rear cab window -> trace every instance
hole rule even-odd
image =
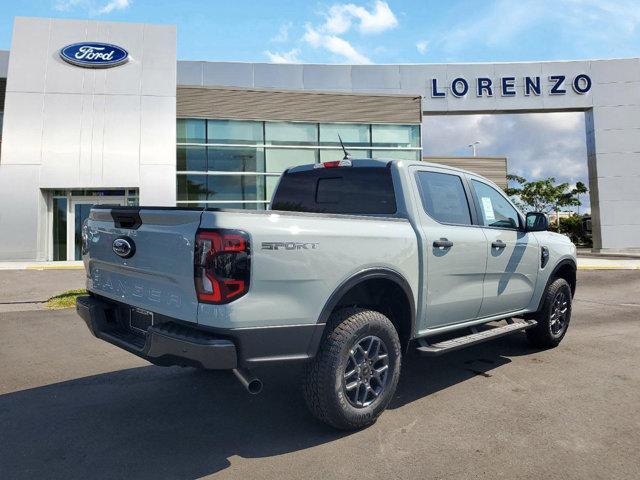
[[[336,214],[367,215],[393,215],[397,212],[396,199],[390,166],[368,167],[315,168],[311,169],[285,171],[272,200],[271,210]]]

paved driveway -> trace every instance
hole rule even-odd
[[[249,396],[229,373],[157,367],[93,338],[72,311],[0,312],[0,478],[150,478],[198,478],[212,474],[233,479],[429,478],[640,479],[640,271],[579,272],[579,288],[569,335],[557,350],[531,351],[522,336],[513,336],[434,359],[420,358],[406,360],[397,396],[389,409],[375,425],[357,433],[340,433],[315,422],[306,412],[298,389],[298,369],[260,370],[266,388],[260,396]]]

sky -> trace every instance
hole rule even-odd
[[[306,63],[380,64],[385,63],[434,63],[562,60],[631,57],[640,56],[640,0],[447,0],[405,0],[299,1],[263,0],[254,2],[210,0],[206,1],[126,0],[0,0],[0,49],[10,49],[12,24],[14,16],[33,16],[176,24],[178,29],[178,58],[182,60],[216,60]],[[478,140],[480,155],[506,155],[510,172],[534,179],[550,176],[572,183],[587,180],[584,113],[555,113],[518,115],[430,117],[425,120],[423,146],[426,154],[448,155],[469,154],[467,144]],[[588,198],[584,203],[583,211],[588,210]]]

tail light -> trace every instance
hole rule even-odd
[[[350,167],[353,165],[352,164],[351,160],[347,159],[341,159],[343,160],[331,161],[314,164],[314,168],[331,168],[346,167]]]
[[[194,260],[194,268],[195,286],[199,302],[218,304],[225,304],[231,302],[247,293],[250,280],[250,243],[248,234],[238,230],[217,229],[215,230],[200,230],[196,235],[196,242]]]

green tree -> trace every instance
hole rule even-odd
[[[533,211],[542,212],[547,214],[553,211],[557,214],[563,208],[574,206],[581,206],[579,195],[588,191],[585,185],[581,182],[577,182],[575,187],[571,188],[568,182],[557,184],[555,178],[551,177],[542,180],[534,181],[529,181],[523,177],[515,175],[507,175],[508,180],[517,183],[518,187],[510,187],[504,190],[513,200],[517,204],[525,211]]]

